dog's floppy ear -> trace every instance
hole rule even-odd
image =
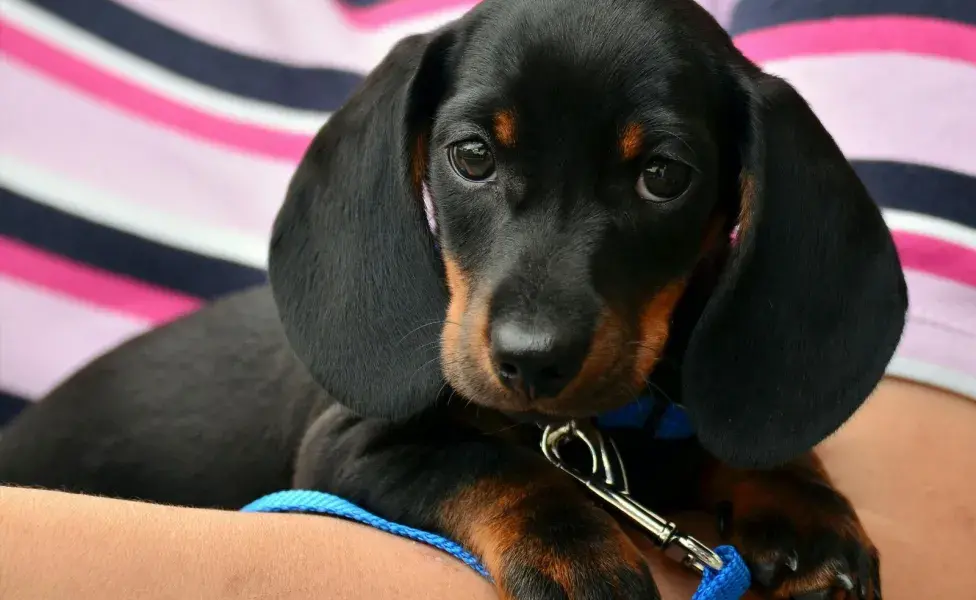
[[[447,302],[440,261],[427,223],[420,193],[425,168],[427,132],[446,87],[447,57],[452,41],[451,26],[435,33],[412,36],[400,41],[366,79],[359,90],[327,123],[312,142],[292,180],[273,229],[269,263],[270,282],[288,340],[315,380],[341,403],[365,415],[392,419],[409,415],[433,403],[442,386],[438,342]]]
[[[891,234],[859,178],[804,99],[787,82],[754,69],[742,79],[746,98],[741,138],[742,190],[739,230],[724,270],[689,340],[683,367],[683,395],[704,446],[721,459],[739,467],[764,467],[784,462],[812,448],[845,422],[876,387],[899,341],[908,305],[904,278]]]

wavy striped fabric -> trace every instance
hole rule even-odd
[[[124,340],[187,313],[218,296],[263,281],[268,230],[290,174],[314,132],[401,36],[434,28],[466,11],[474,0],[3,0],[0,13],[0,424],[87,361]],[[734,34],[741,49],[770,71],[786,77],[807,97],[885,210],[908,273],[912,316],[890,372],[976,396],[976,4],[967,0],[700,0]]]

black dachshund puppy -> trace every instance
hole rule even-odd
[[[686,407],[698,437],[687,440],[656,440],[649,429],[617,432],[636,498],[654,508],[721,508],[721,531],[748,558],[759,586],[775,597],[880,598],[877,553],[846,498],[834,489],[810,449],[846,421],[876,386],[900,338],[908,300],[891,234],[852,168],[797,91],[743,58],[717,23],[692,0],[488,0],[442,30],[403,39],[317,135],[295,174],[275,225],[270,250],[270,289],[250,290],[126,344],[88,366],[7,428],[0,443],[0,482],[233,510],[269,492],[296,486],[333,492],[391,520],[444,534],[475,552],[491,572],[501,597],[520,600],[658,598],[643,557],[609,511],[539,454],[537,422],[599,415],[628,404],[648,391]]]

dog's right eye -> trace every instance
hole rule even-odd
[[[681,195],[690,186],[693,176],[693,168],[682,162],[659,156],[648,163],[638,179],[636,190],[641,197],[650,201],[660,203],[667,202]]]
[[[449,156],[453,167],[460,176],[471,181],[483,181],[491,177],[495,170],[495,164],[492,152],[486,143],[476,140],[469,140],[453,144],[449,150]]]

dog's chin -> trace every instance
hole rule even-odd
[[[611,389],[581,390],[577,393],[552,397],[529,398],[527,395],[503,388],[498,384],[484,385],[489,382],[452,382],[453,386],[474,405],[504,413],[518,420],[532,421],[545,425],[577,419],[585,419],[595,417],[605,412],[617,409],[633,401],[636,397],[636,393],[621,388],[625,386],[615,386]]]

